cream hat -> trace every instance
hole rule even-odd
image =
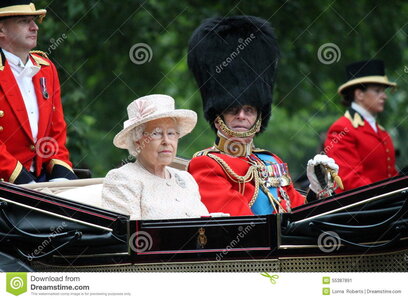
[[[197,123],[197,115],[193,110],[179,109],[175,109],[175,102],[173,98],[167,95],[155,94],[153,95],[149,95],[136,99],[127,106],[128,118],[124,123],[124,129],[119,132],[114,138],[113,142],[116,147],[123,149],[128,149],[127,138],[128,134],[135,128],[140,125],[156,119],[167,118],[176,118],[180,132],[180,138],[191,132]]]
[[[46,14],[46,10],[45,9],[41,9],[37,10],[34,4],[27,0],[9,0],[7,1],[3,1],[0,5],[0,18],[4,17],[15,16],[40,16],[39,21],[42,22],[42,20]]]
[[[385,73],[385,68],[383,60],[370,60],[368,61],[361,61],[350,64],[346,67],[347,82],[341,85],[338,89],[338,94],[343,95],[344,91],[348,88],[355,85],[366,84],[378,84],[383,85],[389,87],[395,87],[398,85],[394,82],[389,81]]]

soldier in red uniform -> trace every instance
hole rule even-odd
[[[289,212],[294,207],[304,204],[305,198],[294,187],[286,164],[276,155],[266,150],[256,148],[253,143],[254,137],[266,129],[271,112],[272,96],[272,89],[279,53],[274,33],[268,22],[259,18],[246,16],[215,18],[204,21],[195,31],[189,44],[188,64],[196,79],[202,96],[205,117],[217,134],[214,146],[196,153],[194,158],[190,162],[188,169],[198,183],[202,201],[211,213],[218,212],[228,213],[233,216],[246,215],[258,215],[285,212]],[[308,168],[312,188],[316,194],[323,191],[314,173],[314,166],[323,165],[337,172],[338,167],[333,160],[322,154],[309,161]]]
[[[18,184],[49,180],[50,181],[73,179],[77,178],[72,169],[72,164],[69,159],[69,153],[66,147],[66,129],[60,96],[60,86],[57,72],[54,65],[43,52],[31,51],[37,44],[38,27],[35,20],[41,22],[46,13],[44,9],[36,10],[34,4],[24,0],[9,0],[0,2],[0,166],[0,180]]]
[[[384,90],[388,87],[395,87],[396,83],[390,82],[385,74],[383,61],[377,60],[355,62],[346,67],[347,82],[339,87],[338,92],[343,98],[343,103],[347,108],[346,113],[329,128],[324,147],[326,154],[334,158],[340,167],[340,175],[343,179],[345,191],[395,176],[398,172],[395,167],[395,153],[393,143],[387,131],[376,122],[377,115],[383,111],[387,96]]]

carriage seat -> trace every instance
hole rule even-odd
[[[20,185],[20,186],[34,190],[44,193],[53,195],[85,204],[93,206],[100,208],[102,207],[101,203],[102,195],[103,178],[93,178],[89,179],[82,179],[66,181],[54,182],[47,182],[30,184]]]
[[[99,178],[91,178],[71,180],[67,181],[47,182],[20,185],[20,186],[41,192],[53,195],[78,202],[102,208],[102,189],[104,177]],[[182,170],[186,170],[189,160],[181,157],[175,157],[170,166]]]

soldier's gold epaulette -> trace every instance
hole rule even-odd
[[[204,156],[208,156],[209,153],[216,153],[221,152],[217,149],[213,148],[208,148],[197,152],[193,155],[193,159],[195,157]]]
[[[265,153],[271,155],[272,155],[274,154],[270,151],[265,149],[259,148],[255,148],[251,150],[253,151],[251,152],[258,153]]]
[[[46,53],[42,51],[38,50],[33,50],[29,52],[31,53],[29,54],[38,54],[37,55],[33,55],[32,56],[32,57],[35,61],[37,64],[46,65],[50,65],[50,63],[42,58],[42,57],[49,59]],[[40,55],[40,56],[37,56],[38,55]]]
[[[0,61],[0,71],[3,71],[4,70],[5,62],[6,58],[5,60],[5,56],[3,52],[3,51],[0,50],[0,56],[1,54]]]
[[[352,117],[348,109],[344,115],[351,123],[352,124],[354,128],[358,128],[360,126],[364,126],[364,120],[356,111]]]
[[[48,59],[49,59],[47,55],[44,51],[38,50],[31,50],[30,53],[38,54]]]
[[[270,151],[260,148],[254,148],[253,147],[252,152],[258,152],[256,153],[264,152],[268,152]]]

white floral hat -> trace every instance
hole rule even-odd
[[[124,123],[124,128],[115,137],[113,141],[114,145],[119,148],[124,149],[128,149],[127,138],[128,134],[135,128],[140,125],[156,119],[167,118],[176,118],[180,132],[180,138],[191,132],[197,123],[197,115],[194,111],[185,109],[175,109],[175,102],[173,98],[167,95],[155,94],[153,95],[149,95],[136,99],[127,106],[128,118]]]

